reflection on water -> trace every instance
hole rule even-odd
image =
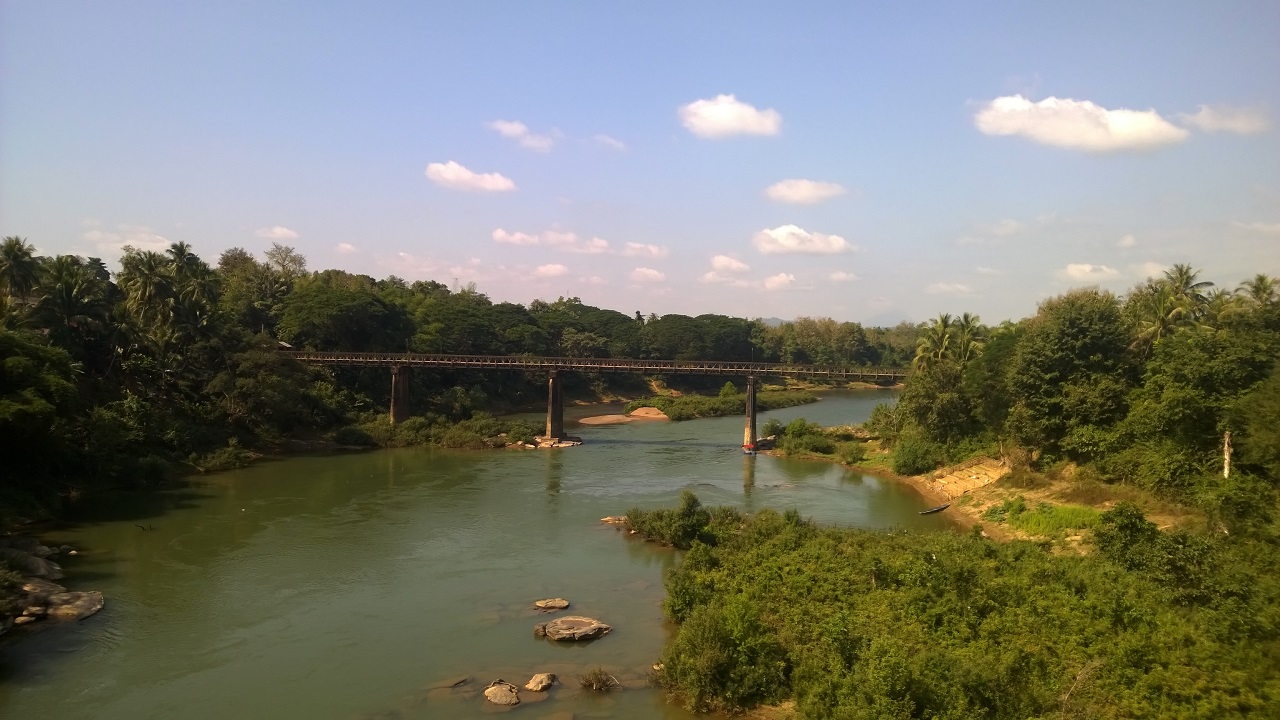
[[[100,589],[107,595],[107,609],[82,624],[0,641],[0,718],[82,718],[468,718],[489,714],[477,690],[498,676],[522,684],[535,671],[557,672],[568,680],[544,699],[521,695],[539,706],[530,717],[687,718],[643,682],[671,632],[661,612],[663,573],[678,560],[677,553],[639,541],[598,519],[637,507],[670,506],[689,487],[708,505],[733,504],[745,510],[795,508],[818,522],[873,527],[946,527],[946,519],[915,514],[925,503],[910,489],[826,463],[741,455],[739,417],[681,423],[652,422],[577,428],[586,445],[552,451],[460,452],[421,448],[274,461],[208,478],[173,492],[96,503],[45,540],[82,547],[86,553],[67,562],[71,589]],[[562,646],[532,637],[535,598],[569,597],[574,613],[596,616],[616,627],[612,634],[590,645]],[[765,414],[786,420],[802,416],[826,424],[862,420],[885,393],[845,393],[810,406]],[[576,691],[576,676],[598,665],[624,680],[628,689],[602,698]],[[457,689],[440,685],[462,675],[473,679]]]

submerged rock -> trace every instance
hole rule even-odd
[[[539,609],[546,611],[560,610],[568,608],[570,605],[569,601],[563,598],[552,598],[535,601],[534,606]]]
[[[90,591],[88,592],[68,592],[51,595],[47,601],[48,605],[47,614],[49,618],[59,620],[80,620],[95,614],[103,608],[104,600],[101,592]]]
[[[538,673],[533,676],[525,686],[525,689],[534,692],[544,692],[553,684],[556,678],[555,674],[551,673]]]
[[[547,638],[558,641],[574,641],[598,638],[610,632],[612,627],[593,618],[578,616],[567,616],[536,625],[534,629],[535,636]]]

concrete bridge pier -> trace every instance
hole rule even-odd
[[[392,380],[391,391],[390,421],[393,426],[407,419],[411,413],[411,366],[400,365],[391,367]]]
[[[756,396],[757,384],[755,376],[747,376],[745,395],[745,423],[743,449],[752,451],[756,450],[757,436],[757,415]]]
[[[564,427],[564,412],[563,389],[558,371],[553,370],[549,372],[548,389],[548,404],[545,437],[541,439],[545,442],[554,443],[565,438]]]

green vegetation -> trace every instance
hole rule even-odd
[[[644,317],[588,306],[576,298],[497,304],[471,286],[453,290],[436,281],[408,282],[394,276],[381,280],[336,270],[309,271],[305,256],[277,243],[260,260],[239,247],[224,252],[213,266],[176,242],[162,253],[127,248],[115,274],[99,259],[74,256],[40,257],[24,238],[9,237],[0,242],[0,456],[5,458],[6,482],[0,484],[0,525],[55,516],[66,499],[102,492],[156,487],[174,474],[239,467],[262,455],[329,442],[358,448],[426,443],[473,449],[532,438],[538,428],[498,421],[483,413],[540,403],[546,379],[535,374],[419,370],[412,385],[412,407],[421,417],[392,430],[381,411],[389,405],[389,382],[385,368],[309,368],[277,353],[281,341],[301,349],[617,357],[813,362],[849,366],[908,363],[916,328],[908,323],[887,331],[807,317],[777,327],[720,315]],[[630,376],[570,374],[564,379],[568,393],[634,394],[645,382]],[[715,392],[724,378],[681,378],[681,383]],[[802,393],[763,398],[767,408],[809,400]],[[710,399],[743,409],[735,388],[724,386],[725,397]],[[694,407],[688,417],[725,412]]]
[[[668,575],[666,611],[681,627],[663,657],[659,679],[677,699],[694,710],[738,710],[791,698],[804,718],[1104,718],[1149,717],[1212,718],[1274,715],[1280,703],[1280,581],[1272,571],[1275,531],[1244,537],[1159,532],[1133,505],[1124,504],[1095,518],[1099,551],[1091,556],[1058,555],[1033,542],[994,543],[975,534],[858,531],[815,527],[795,515],[763,511],[732,526],[703,526],[681,565]]]
[[[633,507],[626,515],[627,526],[644,538],[680,549],[688,549],[695,541],[709,539],[715,531],[731,530],[741,522],[741,515],[734,508],[722,507],[711,510],[704,509],[697,497],[688,489],[682,492],[680,507],[673,509],[644,510]]]
[[[1050,537],[1057,535],[1066,530],[1093,528],[1098,524],[1099,512],[1091,507],[1076,505],[1055,505],[1048,503],[1039,503],[1035,509],[1029,510],[1026,506],[1025,498],[1019,495],[1005,501],[1000,505],[990,507],[983,514],[983,519],[995,522],[1006,522],[1010,525],[1031,535]]]
[[[22,585],[22,577],[8,569],[4,564],[0,564],[0,621],[11,616],[20,609],[19,601]]]
[[[589,691],[596,692],[606,692],[621,688],[620,682],[601,667],[597,667],[585,672],[579,679],[581,687]]]
[[[626,405],[625,412],[629,413],[643,407],[651,407],[659,409],[673,421],[712,417],[720,417],[745,414],[746,405],[745,394],[725,394],[733,385],[727,384],[718,397],[690,394],[678,396],[656,396],[632,401]],[[757,409],[761,411],[796,406],[817,401],[817,397],[808,392],[786,391],[763,391],[756,394]]]

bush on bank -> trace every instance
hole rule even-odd
[[[681,565],[668,575],[666,611],[681,627],[663,657],[659,680],[690,709],[734,711],[793,697],[802,716],[817,718],[1082,718],[1275,716],[1280,700],[1280,585],[1265,558],[1273,556],[1274,535],[1244,537],[1162,533],[1132,505],[1122,505],[1097,519],[1099,552],[1088,556],[1060,556],[1033,542],[994,543],[975,534],[888,532],[818,528],[791,513],[763,511],[733,526],[703,527]]]

